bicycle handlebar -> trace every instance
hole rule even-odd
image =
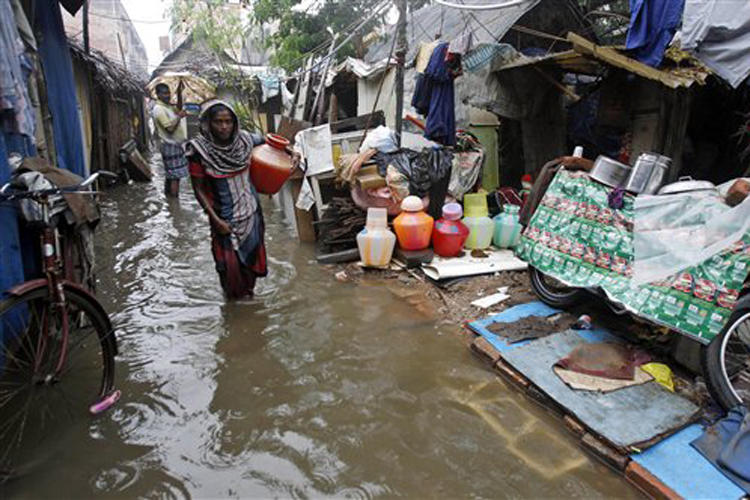
[[[106,171],[99,171],[94,173],[77,185],[65,187],[58,187],[50,189],[35,190],[29,191],[15,191],[6,194],[6,191],[11,187],[11,183],[6,183],[0,190],[0,201],[10,201],[18,199],[33,198],[41,198],[66,193],[95,194],[95,192],[86,190],[98,177],[118,178],[117,174]]]

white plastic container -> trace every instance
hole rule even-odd
[[[388,217],[386,208],[369,208],[368,210],[366,226],[357,236],[358,247],[361,261],[365,266],[382,267],[387,266],[391,260],[396,241],[396,235],[388,229]]]

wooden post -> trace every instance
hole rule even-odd
[[[117,32],[117,38],[119,49],[121,55],[123,67],[127,70],[127,65],[125,56],[121,40],[120,34],[121,33]]]
[[[397,27],[398,47],[396,51],[397,66],[396,67],[396,110],[395,125],[398,144],[400,147],[403,127],[404,89],[404,68],[407,49],[406,30],[407,0],[398,0],[399,17]]]
[[[321,72],[321,79],[311,112],[310,120],[314,125],[318,125],[322,119],[325,96],[325,84],[328,70],[330,66],[338,35],[334,35],[328,54],[326,62]]]
[[[89,0],[85,0],[83,4],[82,17],[82,30],[83,36],[84,50],[87,55],[90,55],[90,47],[89,24]]]

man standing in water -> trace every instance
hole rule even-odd
[[[171,95],[169,86],[163,83],[158,84],[155,89],[158,100],[153,111],[154,120],[159,142],[159,149],[163,160],[165,171],[165,192],[167,196],[178,197],[180,179],[188,176],[188,164],[183,145],[187,140],[187,127],[186,114],[182,107],[182,91],[183,85],[180,81],[177,90],[177,103],[176,107],[171,104]]]

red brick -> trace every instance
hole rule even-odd
[[[481,358],[488,361],[492,364],[496,363],[500,358],[500,354],[486,339],[482,337],[478,337],[472,342],[471,346],[471,350]]]
[[[626,479],[637,487],[651,498],[658,499],[678,499],[682,498],[652,474],[635,461],[631,461],[628,465],[625,471],[625,475]]]
[[[586,430],[584,426],[576,419],[568,415],[563,416],[563,420],[567,428],[576,436],[581,437],[586,434]]]
[[[529,381],[508,364],[501,358],[494,365],[496,370],[502,375],[509,379],[512,383],[525,389],[529,386]]]
[[[604,443],[591,434],[587,433],[582,436],[581,442],[582,446],[590,452],[594,454],[607,463],[614,467],[616,470],[621,471],[625,470],[628,465],[629,457],[619,452],[612,447]]]

